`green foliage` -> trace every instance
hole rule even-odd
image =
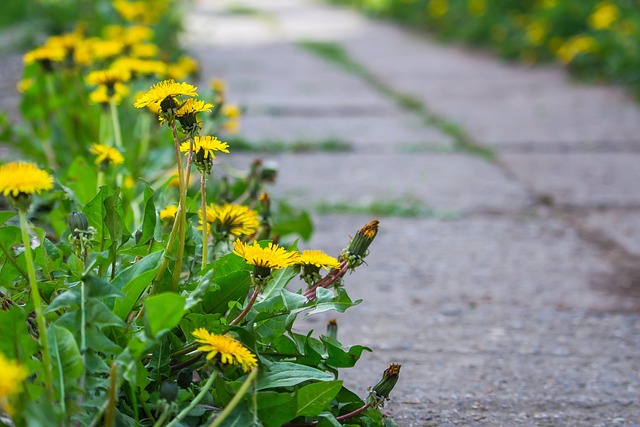
[[[298,248],[315,232],[309,214],[281,201],[271,202],[265,190],[275,181],[276,172],[256,160],[246,172],[208,173],[203,152],[179,153],[180,145],[194,143],[201,133],[224,135],[237,119],[218,83],[200,94],[202,99],[217,104],[211,111],[199,111],[200,124],[192,128],[175,119],[173,110],[154,112],[134,108],[134,94],[158,82],[155,76],[136,74],[125,82],[129,92],[116,100],[117,90],[105,88],[107,101],[88,102],[95,94],[86,77],[94,70],[120,70],[113,57],[82,64],[70,50],[62,61],[28,63],[22,106],[24,121],[18,128],[0,121],[2,137],[14,143],[22,158],[47,167],[39,171],[53,176],[53,188],[39,192],[20,189],[18,197],[7,196],[7,207],[20,203],[18,219],[12,210],[0,211],[0,353],[27,371],[23,385],[11,384],[0,405],[11,404],[13,426],[117,425],[130,426],[228,426],[300,424],[337,425],[342,416],[355,425],[374,425],[382,419],[375,395],[362,400],[343,386],[338,369],[353,368],[367,348],[359,345],[345,347],[333,336],[297,333],[297,318],[330,311],[343,312],[361,302],[350,299],[342,278],[357,267],[347,258],[336,259],[330,271],[300,278],[308,268]],[[110,36],[100,39],[77,33],[47,40],[48,49],[68,37],[80,50],[83,43],[113,42]],[[117,18],[109,1],[82,2],[105,6],[105,24]],[[0,183],[4,188],[25,177],[8,177],[2,164]],[[0,359],[4,379],[20,373]],[[322,149],[344,149],[340,141],[328,140]],[[100,143],[109,155],[102,159],[91,143]],[[232,140],[228,153],[218,151],[216,161],[236,151]],[[158,17],[152,30],[161,32],[164,18]],[[142,30],[132,25],[116,31]],[[178,168],[178,188],[171,182]],[[143,0],[158,6],[166,0]],[[164,61],[167,71],[176,64]]]

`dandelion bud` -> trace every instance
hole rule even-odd
[[[170,403],[175,401],[179,391],[178,383],[171,381],[165,381],[161,384],[160,391],[160,398]]]
[[[192,382],[193,376],[193,371],[189,368],[183,368],[185,369],[180,370],[177,375],[177,383],[180,388],[184,389],[188,389]]]
[[[89,226],[87,217],[81,212],[71,212],[68,217],[68,224],[73,236],[76,238],[78,238],[82,231],[87,231]]]
[[[326,334],[325,335],[330,338],[335,339],[337,339],[338,327],[337,320],[335,319],[330,319],[327,324]]]
[[[379,226],[379,220],[373,220],[358,230],[355,236],[351,240],[347,248],[342,251],[342,258],[348,260],[350,268],[354,268],[362,264],[364,259],[368,254],[368,249],[377,234]]]
[[[372,394],[375,393],[376,397],[384,399],[388,399],[391,392],[398,381],[401,365],[393,363],[384,371],[382,379],[374,386],[372,390]]]

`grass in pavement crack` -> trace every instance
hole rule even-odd
[[[337,139],[330,138],[316,141],[306,140],[302,139],[288,142],[277,140],[267,140],[256,142],[241,138],[229,138],[227,141],[234,150],[234,151],[268,153],[292,153],[315,152],[349,152],[353,150],[352,146],[347,142]]]
[[[479,145],[459,126],[433,113],[418,99],[410,95],[399,92],[375,76],[365,67],[352,59],[346,51],[338,43],[311,41],[302,41],[298,43],[300,47],[324,59],[361,78],[384,95],[392,99],[402,108],[418,115],[429,125],[434,127],[452,138],[456,149],[493,161],[495,157],[494,150]]]

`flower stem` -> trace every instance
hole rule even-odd
[[[44,376],[45,384],[49,399],[53,399],[51,360],[47,336],[46,322],[42,306],[42,303],[36,278],[34,265],[31,252],[30,240],[28,234],[28,227],[27,214],[25,210],[19,208],[19,218],[22,237],[24,248],[27,271],[31,290],[31,296],[33,300],[36,319],[38,325],[40,342],[42,350],[44,369]]]
[[[202,222],[203,225],[202,230],[202,257],[201,268],[203,271],[208,261],[208,234],[209,224],[207,220],[206,191],[206,174],[202,172],[201,177],[201,188]]]
[[[204,397],[212,385],[214,380],[216,376],[215,372],[212,372],[211,375],[200,391],[198,395],[192,400],[190,404],[179,413],[166,427],[174,427],[187,416]]]
[[[180,145],[175,124],[173,121],[170,126],[174,141],[176,159],[178,166],[179,181],[180,189],[178,211],[176,215],[176,219],[178,222],[178,246],[176,254],[176,262],[174,267],[172,285],[171,287],[172,291],[176,292],[178,288],[178,282],[181,274],[182,264],[182,259],[184,252],[186,230],[186,196],[187,188],[185,178],[185,172],[183,168],[180,150]],[[188,166],[190,166],[190,162],[188,160]]]
[[[260,292],[256,289],[255,289],[251,298],[247,304],[247,305],[239,315],[228,325],[232,326],[238,324],[247,314],[255,302],[259,293]]]
[[[219,427],[222,423],[243,398],[249,387],[257,375],[258,371],[257,367],[254,367],[236,394],[229,403],[218,416],[209,425],[209,427]]]
[[[113,126],[114,138],[115,145],[118,149],[122,149],[122,138],[121,131],[118,114],[117,113],[117,106],[113,97],[112,97],[109,104],[110,108],[111,118]]]

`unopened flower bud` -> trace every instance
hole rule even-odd
[[[356,234],[351,240],[347,248],[342,251],[342,258],[348,260],[350,268],[354,268],[362,264],[364,259],[368,254],[368,249],[377,234],[379,226],[379,220],[374,220],[360,228]]]
[[[388,399],[391,392],[398,381],[401,365],[393,363],[384,371],[382,379],[372,388],[372,393],[375,393],[376,397],[384,399]]]
[[[330,319],[327,324],[326,336],[333,339],[337,339],[338,327],[337,320],[335,319]]]
[[[184,368],[178,372],[177,379],[177,383],[180,388],[185,389],[189,388],[192,382],[193,378],[193,373],[192,369],[188,368]]]
[[[175,401],[179,391],[178,383],[171,381],[165,381],[161,384],[160,391],[160,398],[170,403]]]
[[[68,217],[68,225],[74,237],[79,237],[79,234],[84,231],[87,231],[89,226],[87,217],[81,212],[71,212]]]

